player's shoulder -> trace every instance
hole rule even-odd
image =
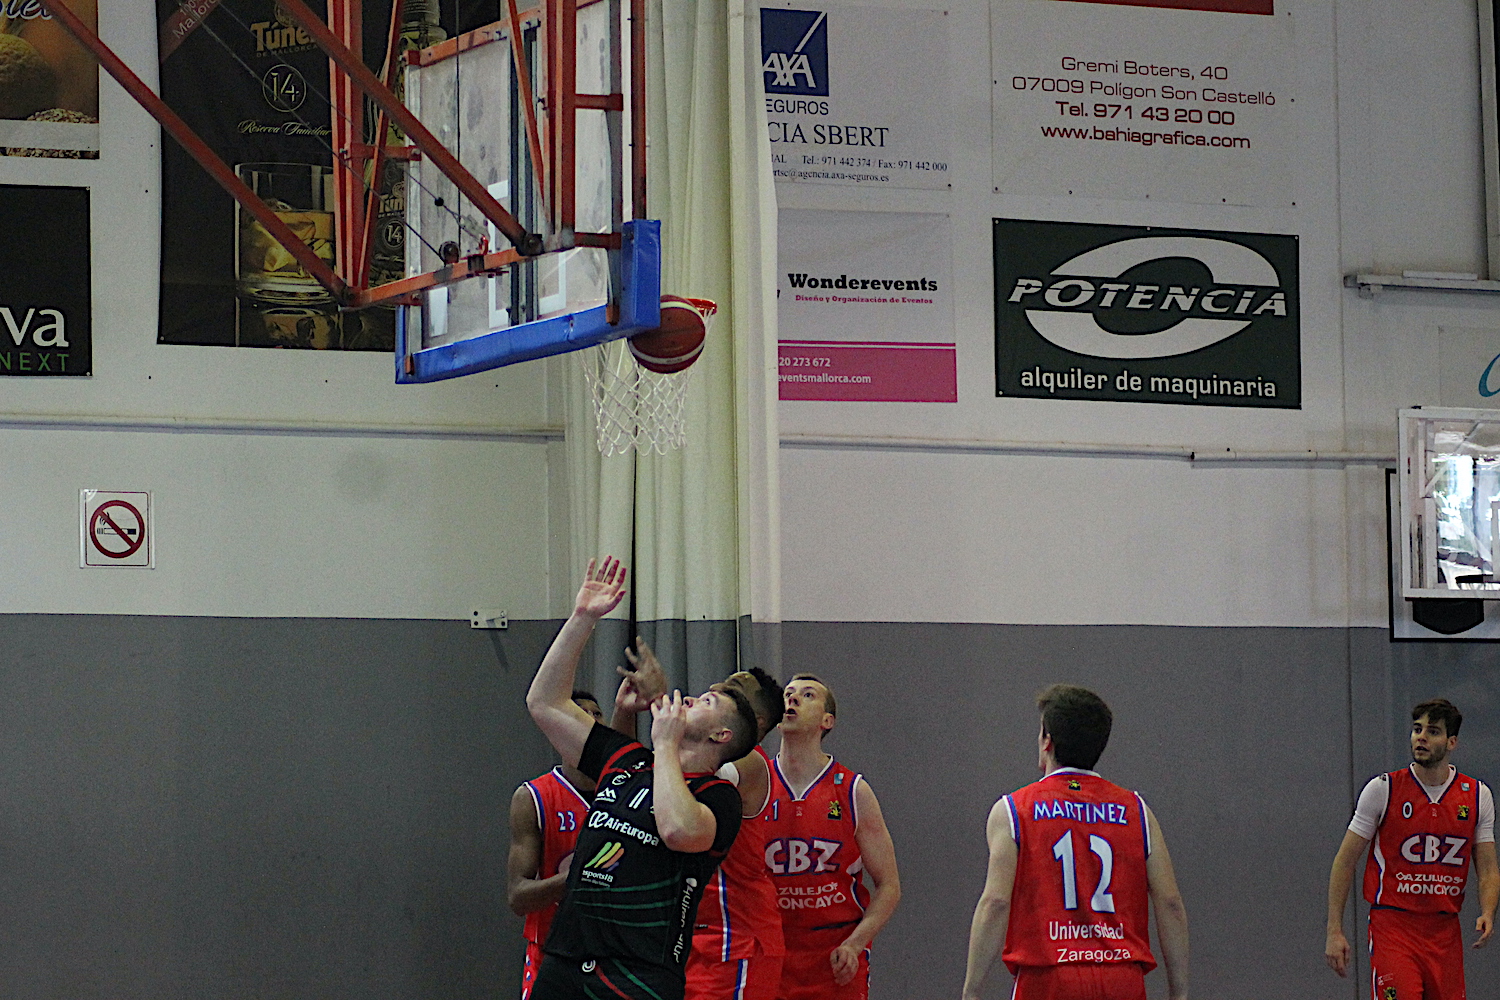
[[[1453,780],[1461,792],[1468,792],[1472,788],[1476,794],[1492,791],[1490,786],[1480,779],[1461,771],[1455,771]]]

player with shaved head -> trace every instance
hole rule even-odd
[[[870,944],[895,911],[901,892],[895,851],[876,796],[862,776],[834,761],[821,744],[838,720],[833,690],[815,674],[795,674],[785,689],[781,747],[773,763],[764,860],[776,886],[786,952],[777,1000],[867,1000]]]

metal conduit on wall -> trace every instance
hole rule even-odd
[[[882,450],[943,453],[1004,454],[1069,457],[1164,459],[1207,464],[1390,465],[1396,463],[1395,453],[1328,451],[1259,451],[1228,448],[1195,448],[1165,445],[1134,445],[877,436],[790,434],[781,436],[780,447],[816,450]],[[277,421],[224,418],[0,413],[0,428],[58,430],[176,433],[202,433],[431,438],[545,443],[565,440],[565,428],[558,426],[501,426],[454,424],[389,424],[358,422]]]
[[[1227,448],[1197,449],[1184,446],[1102,444],[872,436],[788,434],[781,437],[782,448],[829,450],[871,450],[1082,457],[1163,459],[1219,464],[1393,465],[1397,459],[1395,453],[1328,451],[1257,451]]]
[[[544,443],[564,440],[564,429],[560,426],[508,426],[453,424],[387,424],[367,422],[274,421],[230,418],[16,414],[0,414],[0,428],[20,429],[170,433],[258,434],[341,437],[393,437],[483,440]]]

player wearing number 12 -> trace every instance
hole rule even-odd
[[[1092,770],[1107,744],[1112,722],[1110,710],[1096,694],[1080,687],[1053,685],[1037,698],[1042,717],[1038,741],[1042,779],[1000,799],[992,809],[987,828],[990,856],[986,883],[972,922],[963,998],[975,999],[1003,941],[1003,960],[1016,979],[1012,1000],[1146,1000],[1144,977],[1156,964],[1149,945],[1148,912],[1154,905],[1171,1000],[1187,997],[1188,947],[1187,919],[1167,849],[1155,817],[1138,794],[1115,785]]]

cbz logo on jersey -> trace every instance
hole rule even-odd
[[[766,867],[775,875],[795,875],[807,872],[825,872],[838,871],[840,866],[832,860],[841,846],[841,842],[819,839],[786,838],[768,842],[765,853]]]
[[[793,10],[762,8],[762,55],[766,94],[828,96],[828,14],[823,11]]]
[[[1468,843],[1467,838],[1449,836],[1440,838],[1439,836],[1418,834],[1410,837],[1403,841],[1400,850],[1401,856],[1411,863],[1426,864],[1439,863],[1463,867],[1467,862],[1459,853]]]
[[[1300,405],[1300,329],[1297,237],[997,219],[994,224],[998,394],[1079,399],[1289,407]]]

